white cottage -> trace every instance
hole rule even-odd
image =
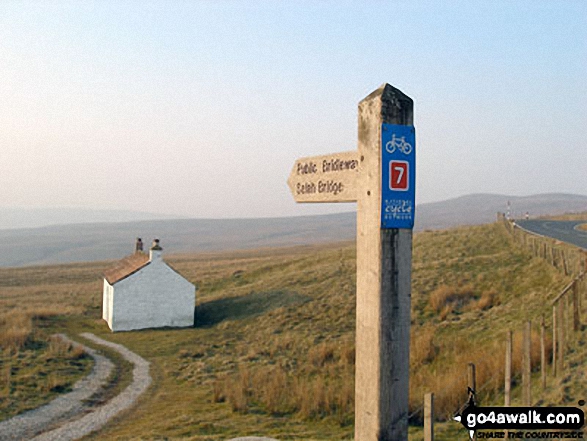
[[[195,302],[195,286],[184,278],[162,260],[162,249],[157,238],[147,255],[142,252],[142,242],[138,238],[135,253],[123,259],[114,266],[104,271],[103,310],[103,318],[108,324],[112,331],[125,331],[138,329],[164,327],[184,327],[193,326],[194,322]]]

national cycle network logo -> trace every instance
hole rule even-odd
[[[467,430],[472,441],[477,434],[477,439],[505,439],[507,430],[508,439],[584,439],[584,434],[580,429],[584,426],[585,418],[583,410],[576,407],[479,407],[475,405],[474,391],[469,388],[469,400],[459,413],[454,416],[454,420],[460,422]],[[584,405],[585,401],[580,401],[578,405]]]

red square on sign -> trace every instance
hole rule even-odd
[[[406,161],[396,160],[392,160],[389,164],[389,178],[390,176],[389,187],[390,189],[396,191],[407,191],[409,187],[409,163]]]

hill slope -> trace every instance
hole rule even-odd
[[[0,230],[0,266],[12,266],[112,259],[122,257],[133,252],[135,237],[141,237],[148,246],[153,238],[160,238],[163,248],[174,253],[245,249],[350,240],[355,236],[355,213],[345,213],[334,215],[265,219],[235,219],[203,220],[197,219],[146,221],[127,223],[90,224],[53,226],[36,229]]]
[[[182,330],[161,329],[111,334],[101,318],[101,269],[108,263],[100,262],[62,266],[0,269],[0,313],[19,309],[30,311],[52,305],[55,311],[69,311],[64,316],[40,321],[40,332],[91,332],[124,345],[150,361],[155,382],[138,407],[91,439],[176,438],[199,440],[223,440],[239,435],[264,435],[284,439],[339,440],[352,437],[355,306],[355,248],[351,245],[326,245],[179,256],[169,262],[198,287],[196,327]],[[511,328],[519,337],[524,321],[532,318],[534,325],[543,313],[550,327],[550,301],[568,281],[542,260],[534,258],[511,242],[501,224],[415,234],[412,289],[411,412],[417,422],[423,392],[435,391],[438,416],[445,418],[466,401],[466,364],[473,361],[477,366],[480,401],[485,405],[500,403],[503,384],[502,356],[505,333]],[[584,359],[569,365],[569,374],[550,381],[544,403],[576,403],[583,386],[579,373],[584,371]],[[456,422],[438,426],[438,440],[460,439],[464,435]],[[515,353],[516,381],[519,385],[520,350]],[[513,403],[520,404],[520,390],[514,389]],[[413,441],[422,430],[415,427]],[[558,382],[574,378],[561,386]]]
[[[107,222],[131,222],[154,219],[170,219],[176,217],[152,213],[123,210],[102,210],[75,208],[14,208],[0,207],[0,230],[4,229],[27,228],[38,228],[53,225]]]
[[[296,245],[351,240],[355,238],[356,227],[355,212],[339,214],[282,218],[207,220],[201,219],[167,220],[60,225],[29,229],[0,230],[0,266],[18,266],[121,258],[132,251],[135,237],[141,237],[147,242],[156,237],[161,239],[163,246],[168,252],[179,253]],[[531,215],[550,214],[587,210],[587,196],[551,194],[522,197],[480,194],[465,196],[447,201],[418,205],[416,215],[416,231],[447,228],[459,225],[472,225],[493,222],[498,211],[505,212],[507,201],[511,202],[513,213],[518,215],[529,211]]]
[[[513,196],[490,194],[473,194],[445,201],[425,204],[418,206],[416,226],[419,229],[439,229],[453,227],[459,225],[473,225],[493,222],[497,212],[506,213],[508,200],[511,205],[511,215],[516,218],[523,218],[527,211],[532,217],[544,215],[550,215],[566,213],[587,211],[587,196],[564,194],[543,194],[528,196]]]

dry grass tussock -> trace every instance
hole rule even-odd
[[[429,297],[429,305],[435,312],[440,313],[440,317],[443,321],[450,313],[471,311],[472,310],[486,310],[499,304],[499,296],[496,290],[492,288],[484,291],[480,294],[477,293],[474,285],[469,283],[462,286],[455,286],[441,285],[432,292]]]
[[[448,420],[466,402],[467,394],[468,364],[473,363],[476,369],[477,397],[480,403],[485,403],[499,401],[503,393],[505,377],[505,355],[506,343],[505,338],[489,341],[482,344],[459,338],[444,341],[435,338],[433,329],[427,328],[413,336],[411,348],[411,365],[413,374],[410,385],[410,410],[414,421],[423,421],[422,396],[428,392],[435,392],[435,412],[440,420]],[[512,353],[512,371],[514,387],[521,381],[522,356],[523,352],[523,336],[521,331],[514,334]],[[533,371],[540,370],[540,333],[533,328],[531,338],[531,362]],[[552,356],[552,340],[546,335],[545,344],[548,361]]]
[[[75,347],[49,336],[53,331],[47,331],[47,327],[56,317],[83,313],[87,307],[82,305],[88,298],[80,294],[90,279],[87,274],[79,271],[79,265],[70,267],[0,269],[0,420],[13,416],[25,410],[40,406],[71,387],[78,379],[89,372],[93,361],[79,347]]]
[[[272,415],[281,415],[294,414],[303,419],[314,420],[331,417],[342,426],[352,423],[354,412],[354,346],[349,343],[345,345],[322,343],[309,351],[306,365],[300,366],[294,370],[279,366],[267,366],[255,368],[241,368],[236,375],[222,377],[216,380],[213,387],[214,402],[228,401],[233,411],[243,413],[259,408]]]
[[[35,338],[35,322],[57,316],[63,314],[63,310],[59,310],[54,307],[45,307],[14,309],[0,313],[0,349],[17,352],[25,346],[29,342]]]
[[[80,345],[75,345],[69,342],[67,342],[56,336],[51,336],[48,340],[48,346],[46,352],[47,358],[56,358],[65,357],[75,359],[83,358],[85,353],[83,349]]]
[[[434,343],[434,339],[435,329],[432,327],[423,327],[421,328],[412,328],[411,332],[410,351],[410,365],[411,369],[424,365],[429,364],[434,361],[440,350],[439,346]]]
[[[347,439],[352,438],[355,350],[355,250],[352,246],[323,248],[318,246],[275,251],[252,251],[229,254],[187,256],[169,260],[180,273],[198,285],[198,320],[195,328],[176,330],[148,330],[110,336],[153,362],[159,390],[140,411],[107,429],[105,437],[113,439],[150,438],[155,433],[171,439],[217,440],[261,432],[278,439]],[[521,331],[524,321],[550,312],[549,300],[568,280],[512,243],[501,227],[494,225],[415,234],[412,281],[412,326],[410,410],[417,422],[424,393],[434,392],[437,411],[444,419],[465,403],[467,363],[476,363],[480,403],[484,405],[501,405],[506,330]],[[100,319],[101,291],[99,272],[105,264],[6,273],[0,268],[0,315],[15,310],[34,310],[49,305],[73,315],[33,321],[33,338],[49,332],[81,329],[107,333]],[[60,358],[48,354],[62,351],[46,342],[30,365],[44,367]],[[9,376],[12,393],[26,382],[15,369],[3,368],[13,361],[2,364],[0,380]],[[519,382],[520,347],[514,344],[514,382]],[[40,395],[40,384],[20,392],[20,397]],[[48,378],[47,370],[45,376],[25,373],[29,378]],[[514,387],[514,403],[520,391]],[[25,342],[20,355],[28,350]]]
[[[88,373],[92,363],[91,358],[78,346],[74,346],[58,338],[52,337],[45,339],[39,335],[34,338],[29,336],[27,341],[16,351],[13,346],[0,351],[0,420],[7,418],[29,409],[37,407],[54,398],[56,394],[68,391],[75,382],[82,376]],[[16,343],[11,341],[12,346]]]
[[[548,299],[566,283],[565,278],[541,261],[532,258],[526,251],[515,247],[500,226],[486,226],[447,231],[422,233],[415,236],[412,290],[412,331],[410,369],[410,412],[414,423],[421,422],[423,395],[434,391],[436,412],[440,420],[448,420],[467,400],[467,370],[470,362],[476,365],[478,400],[482,405],[499,405],[503,403],[506,331],[514,328],[513,367],[513,401],[519,400],[522,352],[520,343],[524,321],[545,314],[548,320],[549,305]],[[300,334],[287,334],[288,344],[276,352],[268,347],[266,356],[261,356],[262,351],[256,350],[251,360],[257,365],[249,365],[246,372],[233,372],[219,377],[214,387],[215,401],[227,401],[232,409],[242,414],[257,414],[264,411],[273,414],[291,414],[300,419],[337,419],[345,405],[351,405],[353,392],[345,375],[352,379],[352,372],[335,368],[344,358],[354,361],[354,350],[345,354],[329,342],[312,345],[289,366],[272,358],[283,350],[289,356],[299,346]],[[314,326],[322,326],[321,306],[337,309],[336,301],[325,305],[309,302],[311,311],[306,317]],[[532,365],[534,370],[540,369],[539,332],[534,330],[532,337]],[[309,322],[297,324],[298,307],[283,316],[285,323],[291,324],[300,332],[306,332]],[[308,286],[318,293],[326,287],[316,282]],[[551,341],[547,332],[547,358],[551,360]],[[317,265],[303,275],[319,274]],[[273,329],[282,330],[285,325],[280,321]],[[350,322],[351,334],[354,327],[351,315],[345,323]],[[271,366],[261,366],[269,357]]]
[[[7,314],[0,315],[0,348],[2,349],[16,352],[22,348],[31,337],[33,330],[32,316],[16,311],[12,311]]]
[[[431,307],[437,312],[449,308],[452,310],[458,310],[475,298],[474,289],[472,285],[469,284],[462,287],[453,287],[445,285],[440,286],[430,294],[429,301]]]

